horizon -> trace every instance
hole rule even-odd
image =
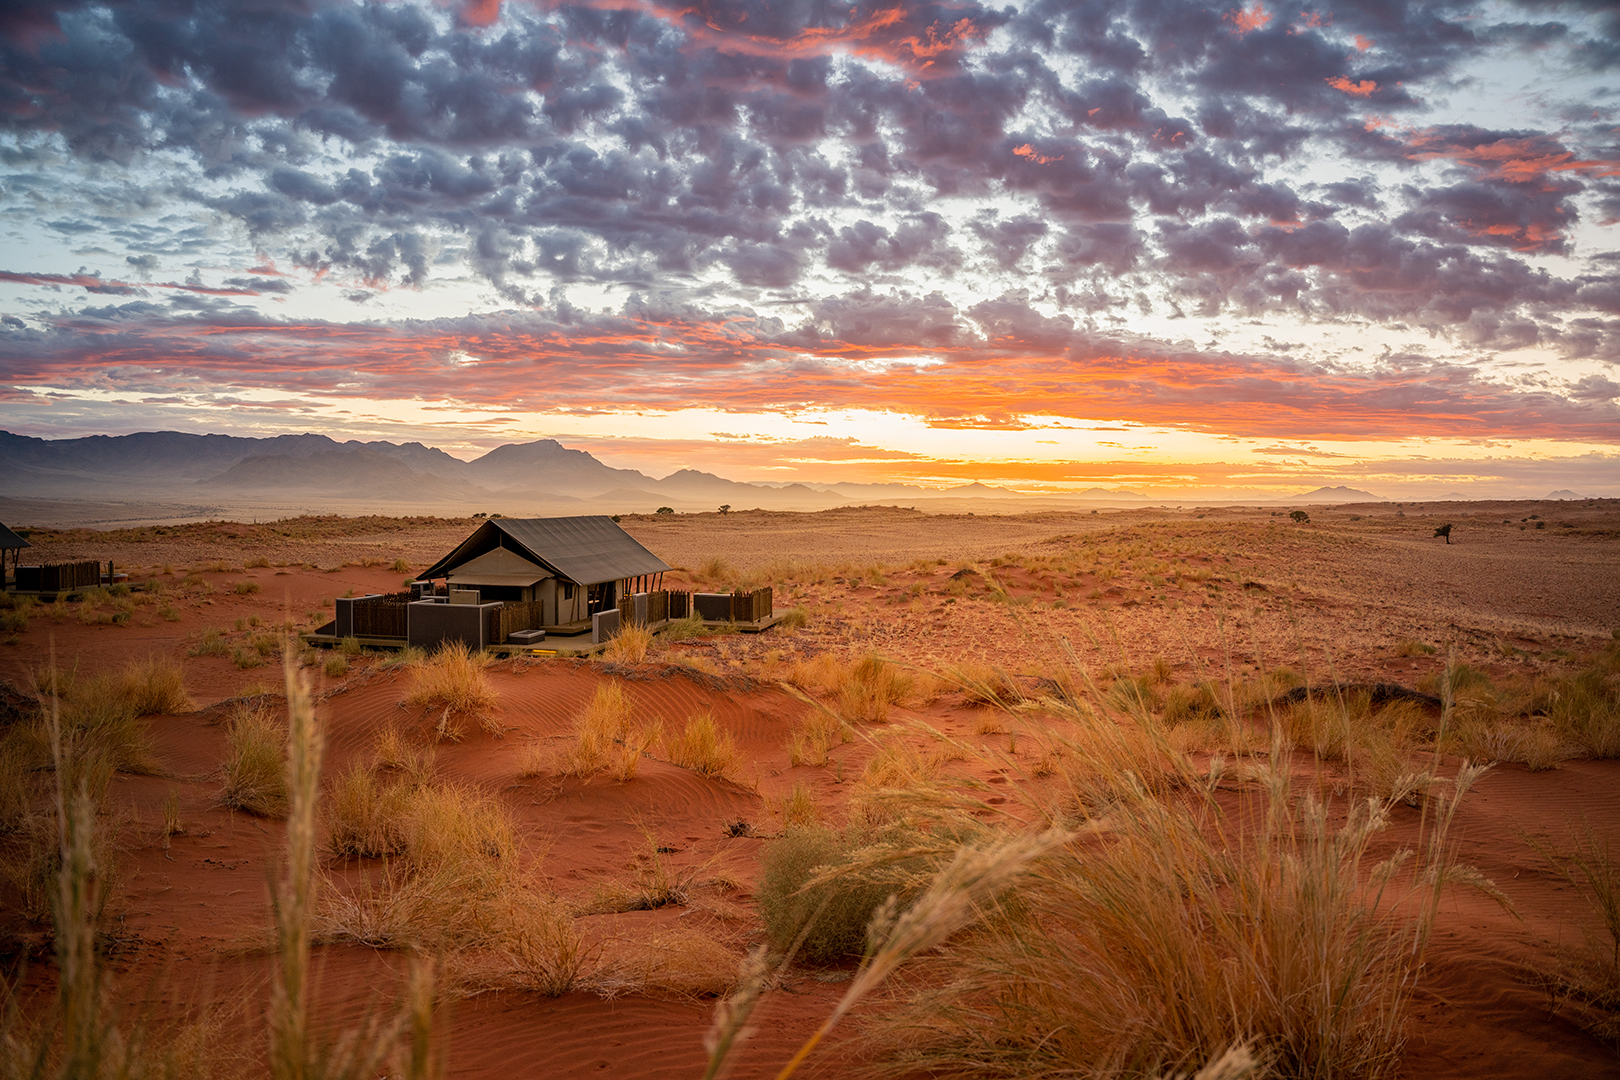
[[[738,0],[696,14],[673,5],[478,1],[379,5],[71,3],[40,0],[0,17],[0,87],[13,103],[1,119],[0,428],[49,440],[166,429],[261,437],[302,429],[338,440],[421,442],[467,461],[500,445],[547,439],[653,477],[690,469],[751,483],[986,485],[1038,496],[1124,488],[1151,500],[1258,501],[1343,486],[1397,500],[1620,496],[1620,107],[1620,15],[1594,4],[1463,0],[1441,7],[1355,2],[1297,10],[1274,3],[948,2],[779,7]]]
[[[1310,495],[1332,496],[1323,500],[1344,503],[1346,498],[1365,495],[1369,501],[1397,503],[1401,500],[1346,485],[1319,485],[1309,490],[1284,494],[1207,488],[1155,494],[1122,487],[1095,486],[1029,491],[1003,485],[987,485],[979,481],[939,485],[827,481],[810,478],[791,481],[739,481],[713,473],[684,467],[660,475],[658,471],[641,473],[644,478],[659,484],[687,473],[721,480],[758,486],[762,491],[800,486],[815,490],[831,491],[840,487],[878,487],[903,488],[923,496],[945,496],[974,489],[997,493],[989,498],[1002,498],[1101,501],[1108,495],[1123,503],[1166,504],[1172,501],[1201,503],[1212,506],[1295,502]],[[1407,495],[1402,499],[1412,502],[1479,501],[1530,501],[1602,499],[1602,495],[1560,489],[1537,496],[1504,496],[1453,491],[1424,497]],[[165,430],[132,432],[121,435],[97,434],[64,441],[117,438],[144,435],[177,435],[194,438],[220,437],[237,438],[221,432],[186,432]],[[550,443],[568,450],[576,450],[548,437],[503,445],[455,459],[468,464],[504,447]],[[285,438],[332,437],[309,431],[279,433]],[[362,449],[377,441],[333,441],[341,452],[352,443]],[[591,455],[589,451],[581,451],[608,468],[624,468]],[[241,461],[280,456],[272,453],[247,455]],[[0,436],[18,435],[0,428]]]

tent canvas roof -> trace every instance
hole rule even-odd
[[[0,549],[14,549],[27,548],[32,546],[29,541],[21,537],[4,525],[0,523]]]
[[[420,576],[427,578],[443,577],[487,552],[504,548],[554,573],[558,577],[584,586],[666,571],[671,568],[606,516],[581,516],[576,517],[488,520],[444,558]]]
[[[503,547],[493,549],[457,566],[448,573],[448,580],[455,584],[526,587],[553,576],[552,572]]]

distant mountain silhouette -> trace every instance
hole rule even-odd
[[[503,445],[468,463],[470,479],[488,488],[516,494],[562,493],[589,496],[616,488],[641,488],[655,485],[656,481],[638,471],[612,468],[600,462],[587,452],[566,448],[555,440],[545,439],[532,442]]]
[[[1568,489],[1561,489],[1548,494],[1545,499],[1552,500],[1577,500],[1587,498]]]
[[[1321,487],[1310,492],[1290,497],[1285,501],[1322,503],[1329,502],[1382,502],[1388,500],[1380,496],[1344,486]]]
[[[223,492],[259,494],[273,493],[309,497],[376,499],[393,501],[463,499],[486,494],[482,489],[417,471],[395,458],[363,447],[323,451],[302,456],[278,455],[244,458],[219,475],[196,482],[198,487],[212,493]]]

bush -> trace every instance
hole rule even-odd
[[[235,595],[248,595],[255,594],[261,591],[261,587],[260,582],[249,580],[235,583],[234,588]]]
[[[263,817],[280,817],[285,815],[287,807],[286,769],[284,754],[287,736],[284,725],[265,707],[239,705],[227,724],[227,755],[222,767],[222,785],[220,800],[226,806]]]
[[[853,875],[805,886],[825,871],[851,866],[853,859],[881,837],[854,826],[840,830],[818,825],[790,827],[765,847],[755,897],[771,947],[784,952],[803,932],[805,936],[798,955],[811,962],[837,962],[862,955],[866,945],[866,929],[875,911],[896,891],[892,886]]]

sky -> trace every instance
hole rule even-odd
[[[1283,494],[1339,483],[1391,497],[1620,495],[1620,8],[1606,0],[1205,4],[1165,0],[1024,0],[1018,3],[807,0],[351,2],[183,0],[90,3],[13,0],[0,9],[0,428],[45,439],[159,430],[419,441],[471,458],[499,444],[548,437],[657,476],[688,466],[748,481],[991,483],[1030,493],[1116,487],[1169,496]]]

